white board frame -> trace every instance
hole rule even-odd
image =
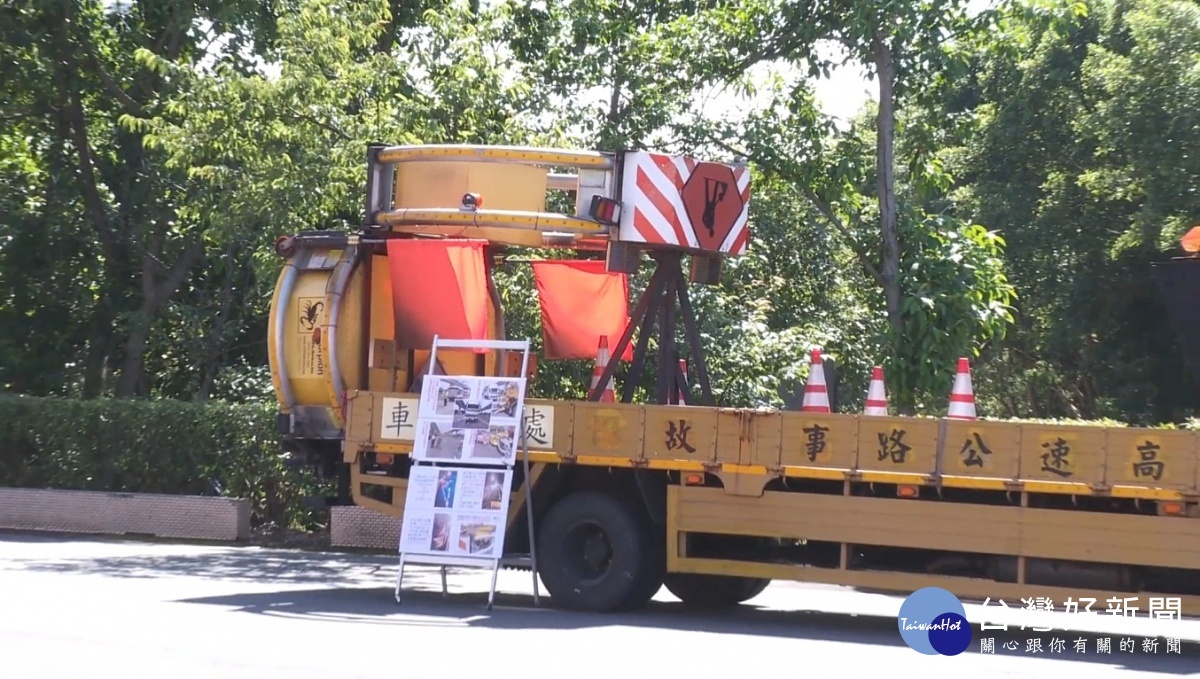
[[[433,550],[405,551],[405,527],[415,531],[416,521],[430,510],[421,509],[416,517],[409,519],[409,497],[423,497],[421,488],[414,488],[409,482],[399,544],[399,568],[395,589],[395,599],[398,605],[402,603],[402,586],[406,564],[440,565],[443,597],[447,596],[447,567],[491,567],[492,574],[486,610],[492,611],[500,566],[503,562],[518,563],[503,553],[512,491],[512,479],[515,469],[517,440],[521,448],[526,489],[525,498],[530,550],[528,561],[532,576],[535,607],[540,604],[533,515],[529,449],[524,405],[529,361],[530,341],[464,340],[445,340],[435,336],[429,360],[430,371],[423,380],[410,477],[419,469],[456,470],[462,472],[504,471],[505,479],[502,509],[498,510],[501,528],[494,537],[495,554],[487,557],[477,557],[434,554]],[[457,459],[431,458],[427,455],[418,456],[416,450],[422,436],[422,421],[436,422],[439,415],[434,408],[425,407],[426,397],[436,398],[439,381],[447,378],[472,382],[476,386],[510,381],[517,385],[516,403],[513,410],[516,432],[512,455],[503,455],[498,459]],[[433,373],[438,350],[447,348],[480,349],[524,352],[520,378],[481,377],[468,375],[449,376]]]

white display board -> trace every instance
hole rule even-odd
[[[428,376],[423,382],[412,456],[415,462],[428,462],[511,466],[515,462],[521,431],[521,417],[524,411],[525,378],[458,376]]]
[[[513,470],[450,466],[414,466],[410,472],[403,517],[399,548],[403,554],[438,559],[448,556],[448,561],[456,562],[464,558],[490,561],[500,557],[504,543]]]
[[[524,502],[530,539],[528,555],[504,553],[514,471],[518,449],[523,450],[524,479],[531,479],[528,441],[522,441],[526,425],[542,446],[553,445],[553,409],[548,417],[528,417],[524,404],[526,382],[525,378],[424,374],[414,427],[410,403],[398,398],[386,403],[381,439],[412,436],[413,450],[399,543],[399,569],[395,591],[396,602],[400,604],[406,563],[440,565],[443,597],[447,595],[447,566],[490,566],[492,573],[487,608],[492,609],[500,564],[527,566],[531,573],[535,606],[539,598],[532,501]],[[478,340],[442,340],[435,336],[429,362],[434,362],[440,348],[471,348],[522,352],[521,375],[528,374],[530,341]]]

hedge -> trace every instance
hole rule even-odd
[[[0,486],[226,496],[249,499],[253,526],[270,523],[289,528],[313,528],[324,518],[301,506],[302,497],[327,492],[306,471],[286,469],[275,428],[275,404],[200,403],[168,400],[77,400],[0,394]]]

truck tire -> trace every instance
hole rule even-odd
[[[567,495],[550,508],[539,529],[537,549],[539,575],[555,606],[570,610],[593,612],[611,612],[635,608],[645,604],[661,586],[663,564],[648,547],[649,534],[641,519],[639,508],[603,493],[587,491]]]
[[[663,586],[666,569],[666,539],[663,529],[644,517],[639,525],[643,528],[642,533],[643,549],[648,566],[646,575],[641,582],[641,586],[636,589],[624,603],[620,610],[631,611],[639,609],[645,606]]]
[[[706,609],[721,609],[735,606],[749,600],[762,593],[770,583],[770,579],[686,573],[668,573],[664,579],[666,588],[689,608]]]

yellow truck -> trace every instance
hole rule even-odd
[[[712,608],[746,602],[775,579],[827,583],[906,594],[925,586],[942,586],[964,599],[1022,606],[1022,598],[1093,601],[1102,612],[1111,598],[1178,602],[1184,614],[1200,613],[1200,432],[714,407],[688,287],[719,283],[721,262],[748,247],[749,172],[743,167],[639,151],[589,151],[489,146],[369,146],[364,223],[356,233],[303,232],[279,238],[275,249],[284,260],[270,315],[270,358],[280,409],[280,431],[287,451],[338,480],[338,499],[390,516],[402,516],[422,378],[428,371],[429,345],[413,339],[412,326],[449,322],[438,314],[412,315],[432,289],[403,275],[426,261],[414,256],[399,265],[400,241],[482,243],[480,258],[428,255],[487,288],[475,300],[461,327],[489,339],[506,339],[501,298],[490,269],[509,247],[562,248],[603,257],[603,271],[630,274],[649,261],[654,268],[599,383],[580,400],[549,400],[529,392],[523,409],[531,463],[529,476],[516,466],[505,551],[529,553],[524,503],[532,492],[538,571],[556,606],[587,611],[629,610],[644,605],[663,585],[688,605]],[[1200,259],[1182,258],[1159,265],[1156,275],[1193,352]],[[505,354],[439,350],[436,373],[519,377],[520,362]],[[634,338],[632,375],[653,361],[658,377],[652,403],[633,403],[634,383],[618,385],[616,403],[599,400]],[[686,354],[697,394],[682,377],[678,359]],[[574,211],[554,212],[548,206],[573,204]]]

